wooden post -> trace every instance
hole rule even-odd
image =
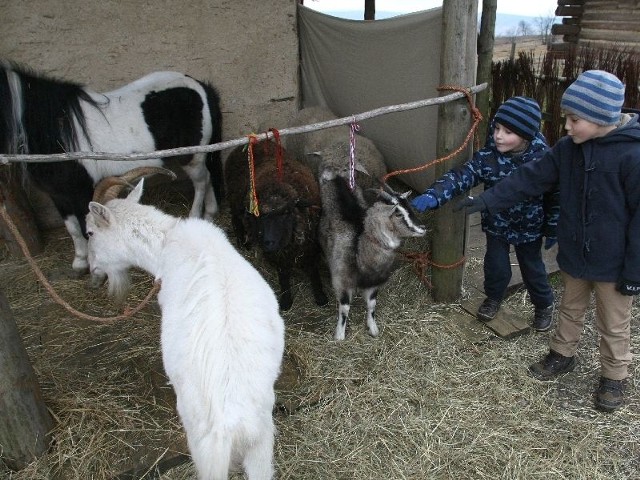
[[[34,371],[30,363],[5,295],[0,290],[0,459],[11,469],[19,471],[48,450],[50,442],[49,434],[54,424],[42,399],[40,388]]]
[[[443,40],[440,66],[440,84],[446,85],[471,86],[475,84],[476,62],[477,0],[451,0],[443,2],[442,35]],[[432,242],[433,260],[435,264],[445,266],[454,264],[463,258],[466,233],[466,216],[464,211],[456,212],[452,210],[453,201],[436,211],[434,222],[434,234]],[[436,147],[437,158],[448,155],[462,144],[473,122],[466,98],[453,102],[449,102],[439,107],[438,118],[438,135]],[[432,267],[433,293],[434,300],[448,302],[460,298],[463,274],[463,265],[456,268]],[[435,174],[437,178],[454,166],[458,165],[469,159],[474,145],[470,144],[466,149],[447,162],[442,162],[435,167]]]
[[[490,96],[492,85],[492,68],[495,39],[495,27],[497,4],[497,0],[483,0],[480,33],[478,39],[478,59],[477,78],[476,83],[488,83],[488,88],[478,93],[476,97],[476,106],[484,117],[476,133],[476,137],[482,145],[485,140],[489,123],[490,109]]]
[[[10,166],[0,166],[0,208],[5,208],[9,216],[23,238],[29,251],[33,256],[43,251],[39,232],[30,206],[25,194],[21,186],[21,177],[17,163]],[[3,219],[0,217],[0,234],[4,239],[10,254],[16,257],[23,257],[24,255],[16,239]]]

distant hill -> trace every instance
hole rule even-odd
[[[498,13],[496,16],[496,21],[495,36],[504,36],[509,34],[517,29],[520,22],[524,21],[531,27],[531,33],[537,33],[538,28],[536,24],[537,17],[524,16],[508,14],[502,14]],[[330,15],[352,20],[363,20],[363,10],[353,10],[355,11],[325,12]],[[404,14],[400,12],[390,11],[376,11],[376,19],[380,20]]]

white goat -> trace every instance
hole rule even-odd
[[[275,400],[274,385],[279,373],[284,347],[284,325],[275,295],[264,279],[233,247],[221,229],[204,220],[193,218],[181,219],[170,216],[151,206],[138,204],[144,187],[142,179],[126,198],[90,203],[87,218],[89,241],[89,262],[91,271],[108,275],[110,293],[122,299],[128,289],[128,269],[133,266],[146,270],[162,283],[158,301],[162,311],[161,340],[164,368],[177,396],[177,410],[185,429],[189,448],[200,480],[227,480],[229,470],[242,466],[249,480],[271,479],[273,475],[273,450],[275,430],[272,415]],[[97,187],[96,193],[106,190]]]

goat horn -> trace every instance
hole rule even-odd
[[[127,181],[115,176],[111,176],[103,179],[95,186],[93,197],[93,201],[101,203],[105,203],[112,199],[116,198],[122,187],[129,184]]]
[[[146,166],[138,167],[128,171],[119,177],[130,183],[136,180],[141,177],[149,176],[155,174],[163,174],[170,177],[172,181],[178,177],[174,172],[168,169],[160,167]]]
[[[137,167],[118,177],[114,176],[104,178],[97,184],[94,191],[93,200],[104,204],[113,199],[117,198],[122,189],[126,186],[130,186],[133,181],[139,178],[159,173],[170,176],[173,181],[177,176],[173,171],[160,167]]]

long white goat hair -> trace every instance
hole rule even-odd
[[[185,429],[189,448],[200,479],[213,480],[227,479],[229,470],[242,466],[249,480],[264,480],[273,478],[273,450],[275,430],[272,415],[275,400],[274,385],[279,373],[284,347],[284,325],[275,295],[264,279],[234,248],[219,228],[201,219],[177,219],[153,207],[139,204],[143,186],[141,181],[126,198],[109,200],[105,205],[91,201],[87,217],[90,269],[107,273],[110,282],[118,283],[132,265],[146,270],[162,283],[158,298],[162,312],[161,343],[164,367],[176,393],[178,413]]]

